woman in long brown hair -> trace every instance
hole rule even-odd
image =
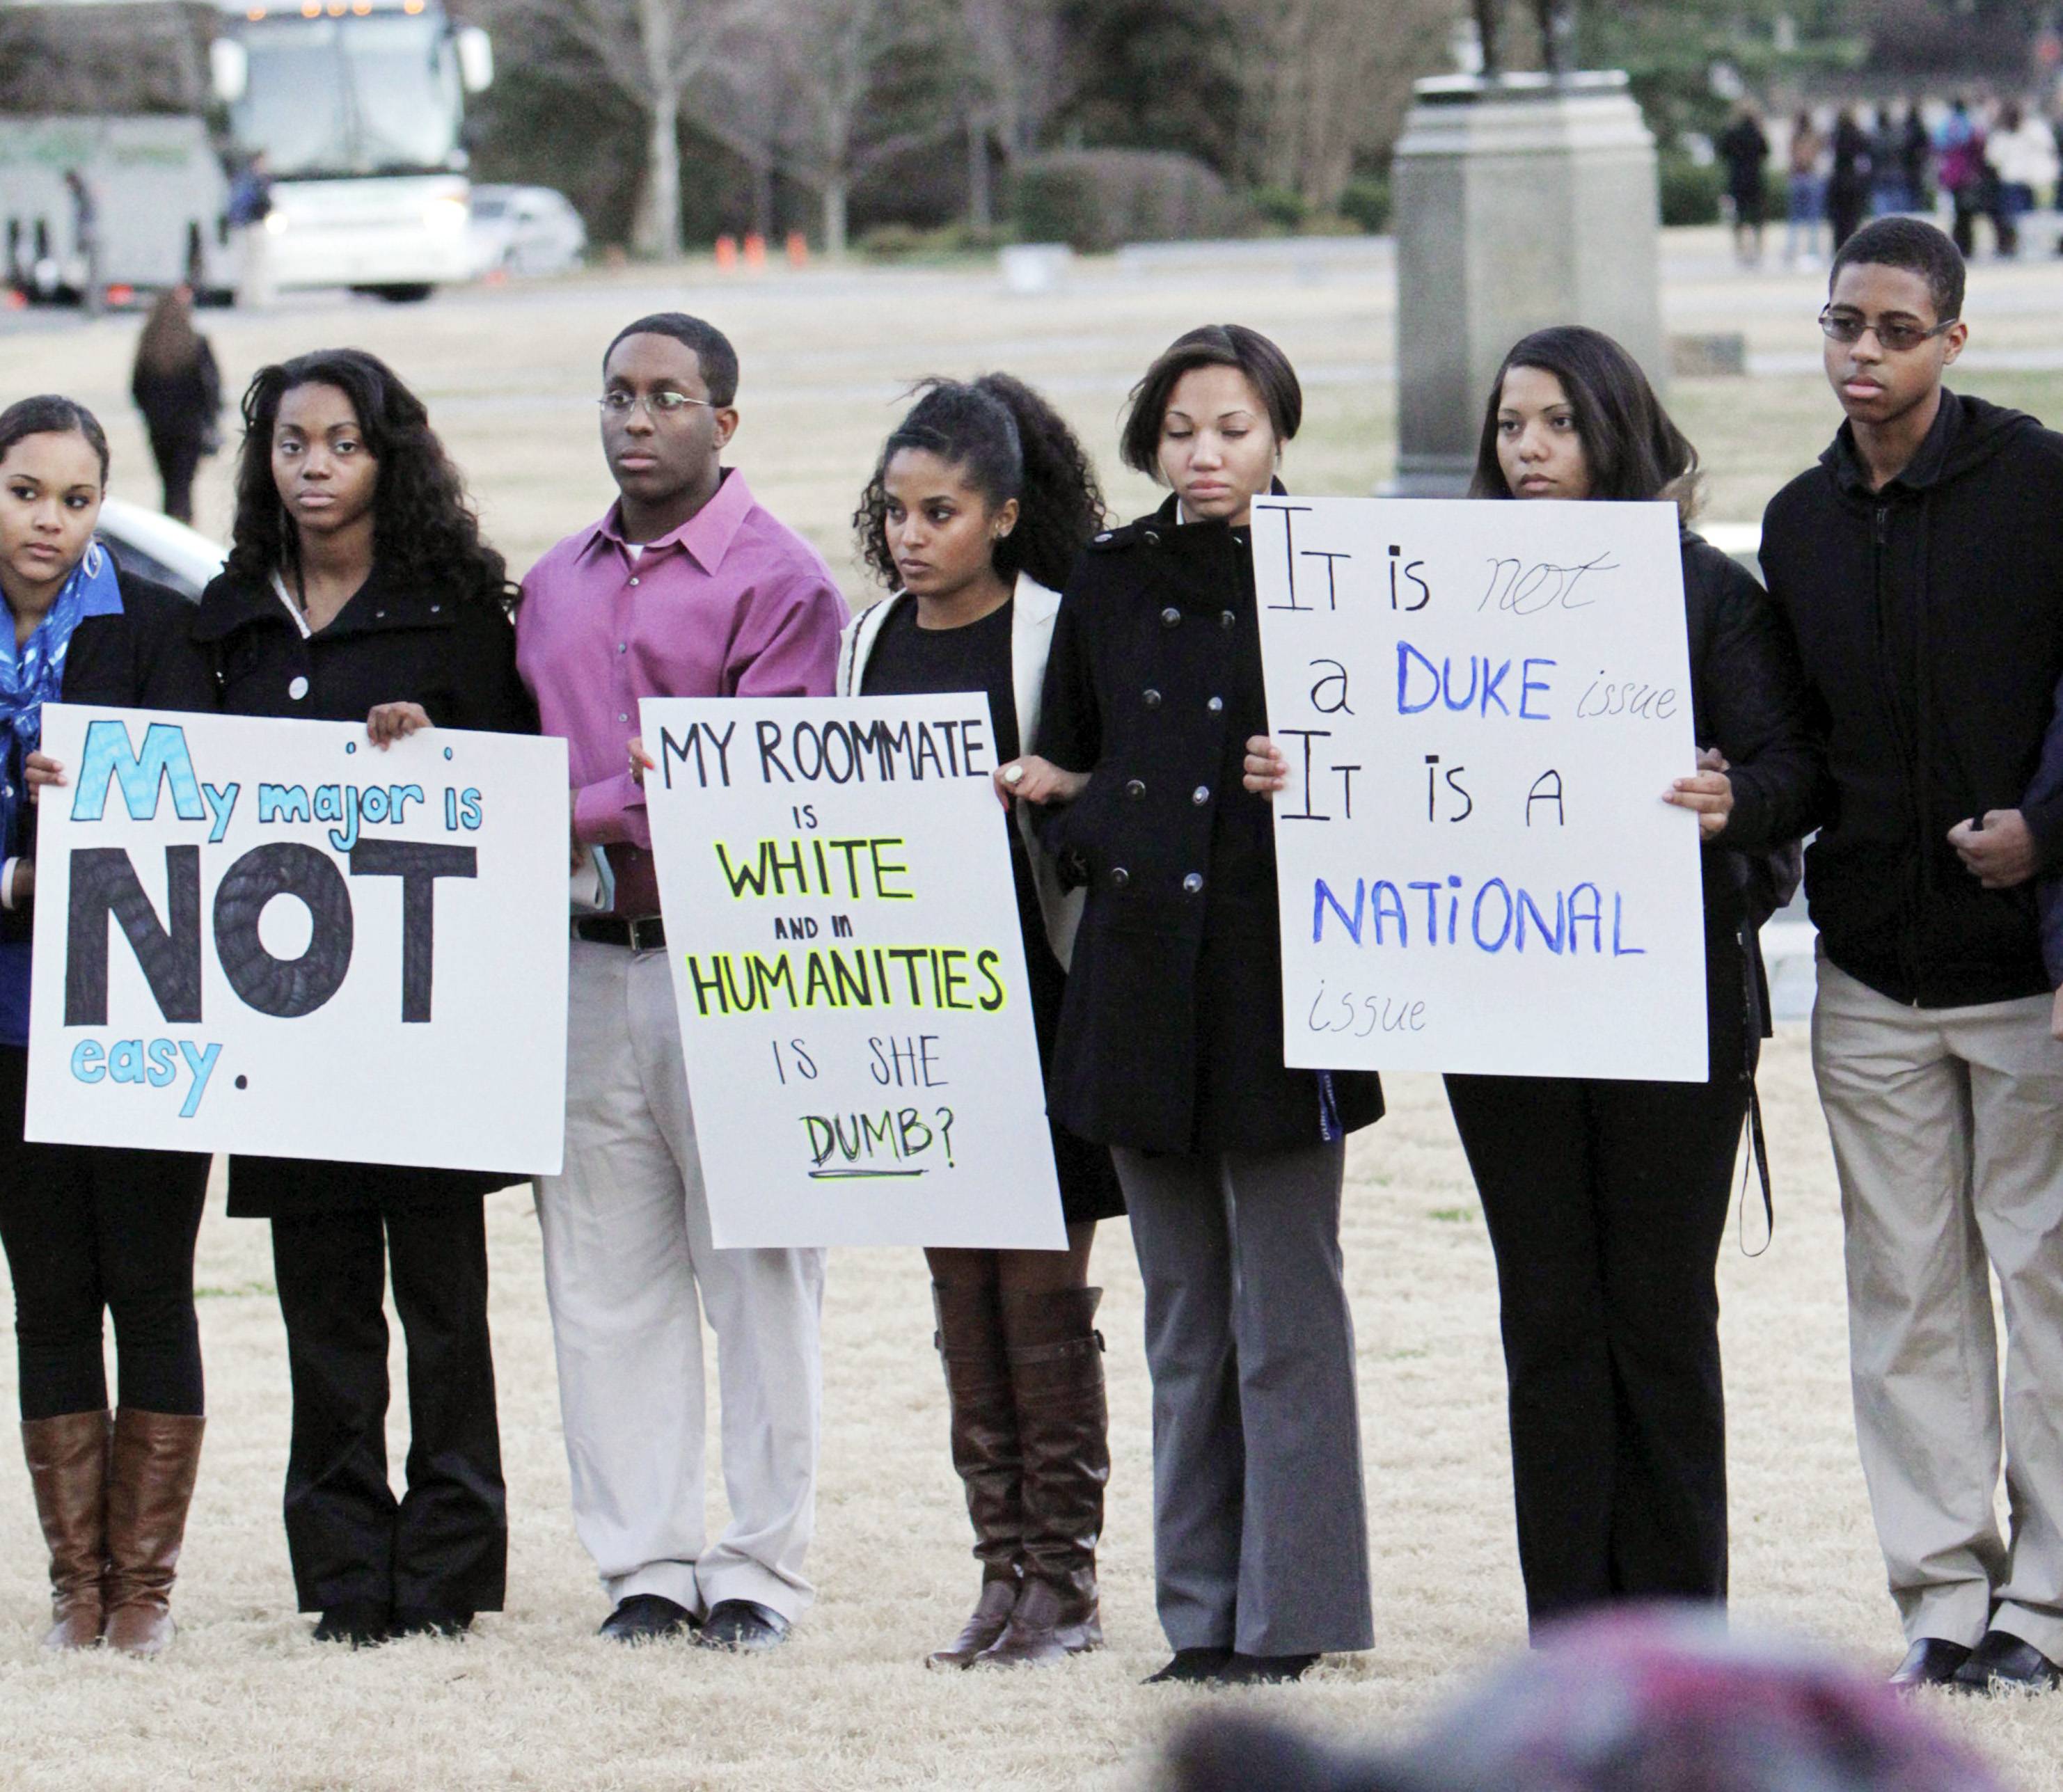
[[[163,481],[164,513],[183,522],[191,522],[191,487],[201,458],[215,451],[221,400],[219,370],[211,346],[193,325],[191,289],[180,284],[161,292],[152,306],[139,342],[131,383],[132,396],[145,418],[151,445]]]

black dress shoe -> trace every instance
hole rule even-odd
[[[451,1638],[462,1637],[469,1630],[473,1617],[473,1613],[430,1607],[404,1607],[396,1608],[389,1634],[395,1638],[421,1635]]]
[[[1179,1648],[1168,1663],[1141,1683],[1148,1685],[1164,1683],[1202,1684],[1215,1683],[1223,1679],[1229,1665],[1235,1659],[1233,1651],[1221,1646]]]
[[[776,1648],[786,1640],[790,1628],[788,1620],[768,1607],[750,1600],[732,1599],[719,1601],[711,1608],[704,1623],[699,1639],[703,1646],[745,1652],[762,1652]]]
[[[1300,1681],[1321,1658],[1317,1653],[1264,1656],[1234,1653],[1216,1678],[1226,1684],[1269,1684]]]
[[[1986,1694],[2006,1688],[2049,1692],[2063,1683],[2063,1669],[2029,1642],[2009,1633],[1995,1629],[1988,1632],[1955,1675],[1953,1684],[1962,1690]]]
[[[312,1640],[319,1643],[338,1643],[352,1648],[376,1646],[387,1641],[392,1633],[390,1613],[386,1607],[368,1603],[348,1603],[324,1609],[312,1633]]]
[[[1896,1689],[1950,1684],[1972,1653],[1970,1648],[1940,1637],[1921,1637],[1912,1643],[1896,1669],[1889,1677],[1888,1685]]]
[[[637,1644],[662,1639],[692,1628],[692,1617],[686,1608],[660,1595],[637,1594],[625,1598],[599,1628],[598,1635],[625,1644]]]

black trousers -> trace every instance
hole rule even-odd
[[[179,521],[191,523],[192,516],[192,488],[202,455],[202,436],[192,432],[163,434],[154,430],[150,432],[151,446],[160,473],[165,514]]]
[[[456,1617],[502,1607],[508,1532],[488,1320],[488,1269],[483,1208],[479,1199],[461,1198],[384,1214],[375,1207],[272,1219],[275,1280],[287,1332],[294,1405],[284,1514],[300,1609],[313,1612],[353,1604]],[[405,1334],[411,1433],[405,1496],[397,1502],[388,1481],[384,1423],[389,1400],[388,1332],[382,1303],[390,1266],[394,1300]]]
[[[211,1164],[207,1155],[34,1143],[24,1141],[26,1051],[0,1047],[0,1231],[15,1296],[20,1412],[25,1420],[106,1408],[109,1404],[103,1356],[103,1312],[113,1315],[122,1404],[158,1414],[197,1415],[203,1411],[203,1371],[193,1296],[193,1258]]]
[[[1449,1099],[1482,1203],[1498,1272],[1521,1565],[1532,1623],[1617,1599],[1671,1597],[1723,1601],[1727,1582],[1727,1481],[1716,1268],[1747,1096],[1747,1034],[1740,955],[1709,942],[1711,1079],[1699,1084],[1449,1075]]]

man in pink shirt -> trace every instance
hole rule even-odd
[[[630,1642],[698,1627],[703,1643],[738,1649],[774,1647],[813,1595],[801,1567],[812,1529],[820,1399],[818,1336],[823,1252],[713,1248],[641,789],[627,757],[642,696],[828,695],[847,609],[821,557],[754,501],[742,476],[719,460],[738,424],[736,353],[721,332],[698,318],[666,312],[627,325],[605,355],[601,436],[620,495],[606,516],[557,544],[524,580],[517,660],[546,730],[569,742],[573,851],[604,860],[614,880],[612,911],[573,918],[564,1172],[540,1182],[538,1202],[577,1529],[615,1606],[601,1633]],[[702,1309],[716,1335],[729,1529],[710,1546],[704,1510]]]

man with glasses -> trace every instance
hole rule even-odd
[[[629,761],[641,697],[829,695],[847,607],[821,557],[755,502],[742,476],[719,458],[737,428],[738,358],[723,334],[701,319],[670,312],[638,319],[619,333],[604,356],[600,433],[620,496],[602,520],[558,543],[525,578],[518,617],[518,664],[548,731],[569,742],[571,855],[593,870],[596,901],[572,921],[568,1107],[563,1173],[540,1181],[538,1201],[576,1525],[615,1605],[601,1633],[630,1643],[698,1628],[703,1643],[739,1649],[774,1647],[812,1595],[801,1569],[813,1524],[820,1386],[818,1332],[824,1254],[818,1250],[714,1250],[697,1151],[641,784]],[[705,1537],[702,1308],[717,1337],[729,1529],[712,1547]]]
[[[1807,893],[1820,940],[1813,1059],[1843,1191],[1856,1423],[1873,1513],[1909,1649],[1893,1683],[2054,1688],[2063,1659],[2063,1047],[2054,1039],[2030,878],[2063,865],[2063,801],[2029,798],[2063,657],[2063,440],[2025,415],[1944,389],[1941,377],[1964,345],[1963,259],[1944,233],[1914,219],[1881,218],[1848,239],[1834,260],[1823,325],[1825,369],[1847,418],[1820,463],[1779,492],[1764,516],[1762,559],[1770,590],[1790,618],[1821,714],[1831,775],[1824,829],[1807,853]],[[2003,1405],[1988,1270],[1997,1274],[2008,1320]],[[2003,1436],[2011,1529],[2002,1539],[1993,1513]]]

